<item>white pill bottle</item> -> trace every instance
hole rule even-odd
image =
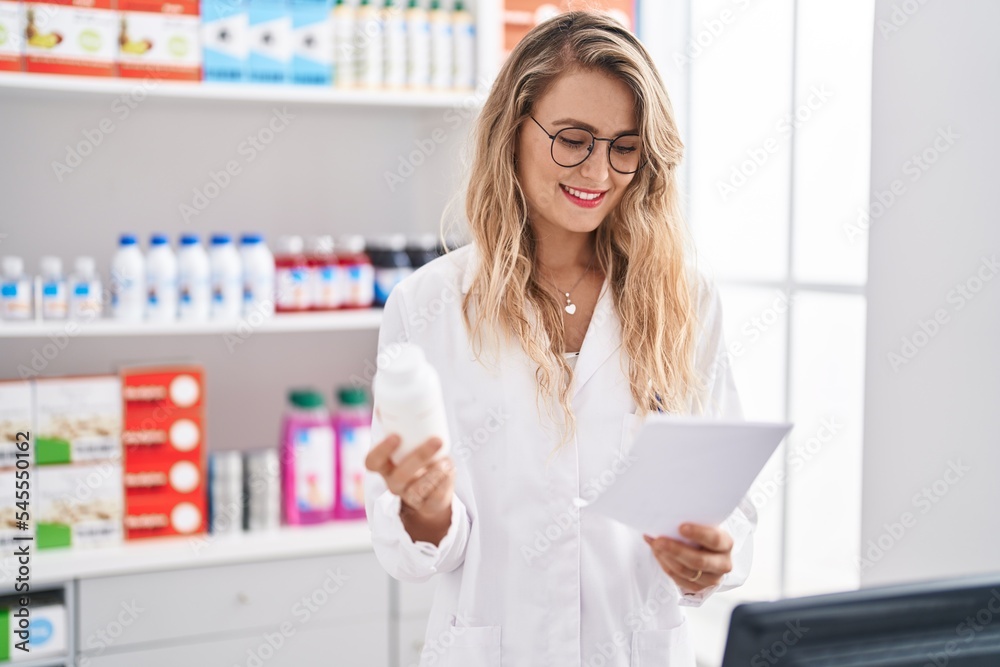
[[[374,382],[374,390],[378,412],[378,416],[386,436],[393,434],[399,435],[402,441],[391,457],[394,463],[398,463],[410,453],[431,437],[438,437],[444,443],[437,456],[445,455],[450,449],[447,420],[439,375],[427,360],[422,349],[411,343],[392,344],[380,355],[378,372]]]

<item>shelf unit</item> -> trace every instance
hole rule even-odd
[[[130,323],[107,319],[88,321],[58,320],[19,322],[0,322],[0,338],[36,339],[62,336],[75,337],[113,337],[146,336],[203,335],[241,335],[251,333],[334,332],[339,331],[377,331],[382,319],[382,309],[349,310],[320,313],[284,313],[262,318],[259,322],[252,318],[236,321],[182,322],[164,323],[142,322]]]
[[[129,95],[184,99],[246,102],[297,103],[326,105],[425,109],[463,107],[476,103],[475,91],[429,91],[340,89],[329,87],[290,85],[235,84],[196,82],[173,82],[115,78],[40,74],[19,72],[0,74],[0,90],[6,89],[15,92],[39,91],[60,95],[101,95],[114,97]]]

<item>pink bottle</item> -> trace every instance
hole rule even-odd
[[[284,522],[289,525],[310,524],[328,521],[333,517],[335,498],[335,454],[334,434],[329,413],[325,406],[322,394],[309,388],[289,391],[289,402],[284,421],[281,464],[282,474],[282,505]]]
[[[337,496],[334,513],[335,519],[353,519],[365,517],[364,494],[365,460],[371,445],[371,428],[372,416],[366,393],[363,389],[356,387],[341,387],[338,392],[339,405],[333,421],[337,444],[336,470],[337,484]]]

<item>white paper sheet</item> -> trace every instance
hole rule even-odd
[[[763,467],[793,425],[786,423],[736,422],[661,415],[652,415],[647,418],[628,453],[627,467],[604,492],[589,504],[579,501],[585,510],[600,513],[655,537],[664,536],[677,538],[680,524],[688,522],[715,526],[721,524],[735,509]]]

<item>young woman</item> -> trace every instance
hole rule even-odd
[[[536,27],[517,46],[501,70],[478,120],[466,210],[474,242],[427,265],[392,291],[380,334],[380,357],[392,356],[395,343],[419,344],[440,375],[449,419],[451,453],[439,456],[440,441],[432,439],[394,466],[389,457],[400,441],[375,423],[375,445],[368,456],[367,509],[376,555],[392,577],[405,581],[439,580],[421,664],[461,667],[547,665],[663,665],[691,667],[696,663],[680,606],[700,604],[711,592],[740,586],[748,574],[756,516],[747,501],[721,526],[686,525],[680,530],[688,543],[638,533],[618,523],[577,509],[574,499],[594,497],[634,462],[627,452],[636,426],[649,411],[737,418],[740,410],[722,337],[719,299],[713,288],[687,266],[685,229],[679,212],[676,173],[683,152],[667,94],[649,55],[633,35],[614,21],[595,14],[572,11]]]

